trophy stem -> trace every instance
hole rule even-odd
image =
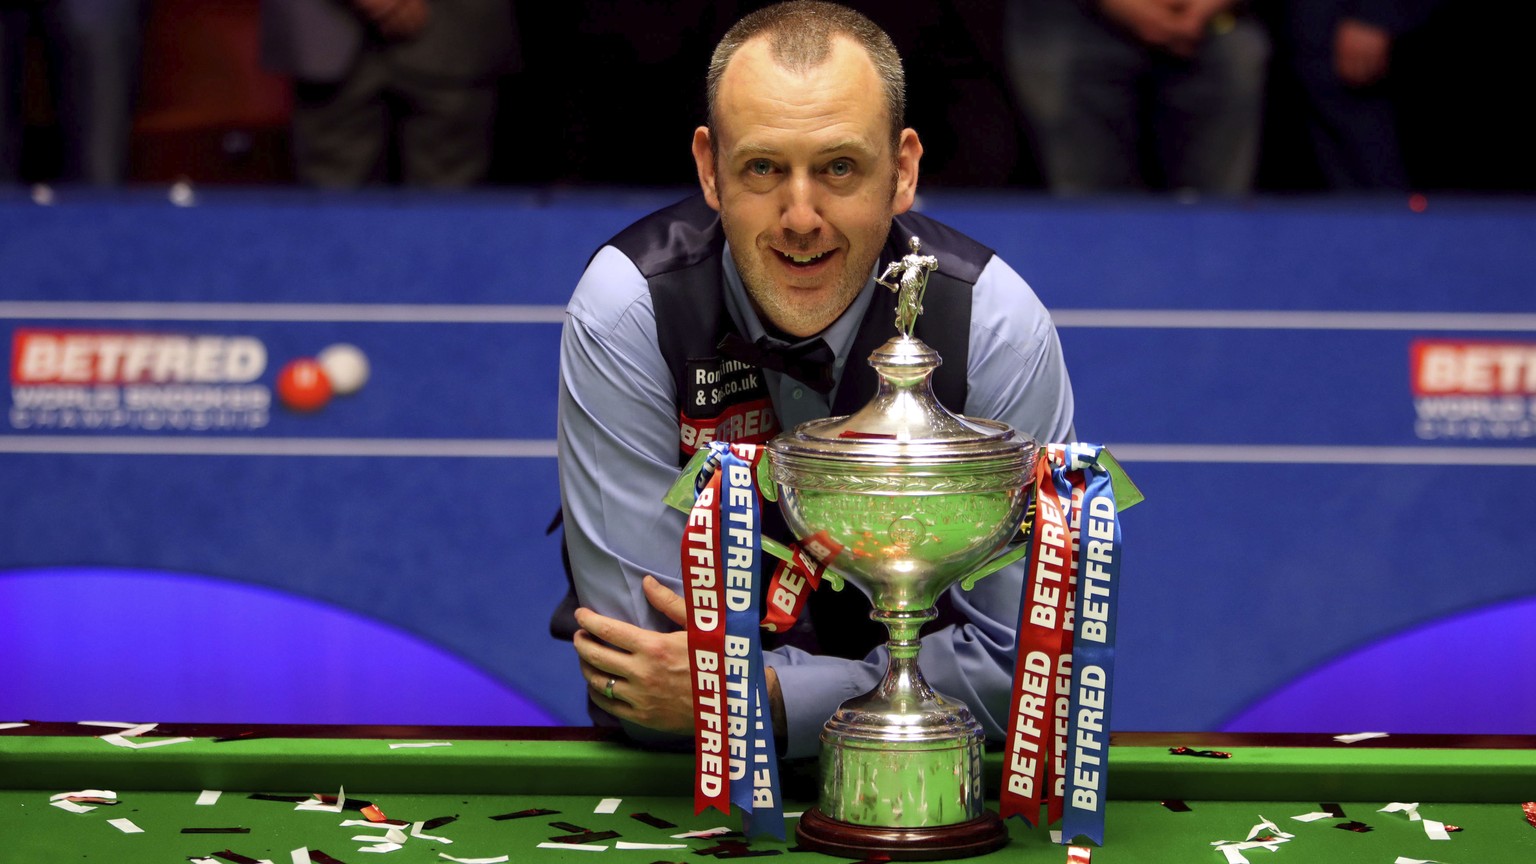
[[[920,645],[919,634],[922,626],[937,617],[937,610],[933,607],[919,610],[891,611],[875,609],[870,612],[870,618],[885,625],[889,634],[887,644],[891,651],[893,657],[898,656],[898,650],[908,656],[915,656]]]
[[[937,610],[931,607],[926,609],[911,611],[872,610],[870,617],[886,626],[888,633],[887,647],[889,654],[889,663],[883,679],[871,694],[877,700],[882,701],[901,714],[909,714],[935,702],[937,698],[922,676],[917,660],[921,645],[919,636],[922,626],[937,617]]]

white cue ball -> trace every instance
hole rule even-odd
[[[330,382],[333,392],[339,395],[351,395],[361,389],[368,380],[370,372],[369,362],[365,354],[354,345],[343,343],[338,343],[326,347],[317,355],[316,360]]]

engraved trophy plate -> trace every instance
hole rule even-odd
[[[890,660],[884,679],[874,690],[844,702],[822,731],[820,804],[802,817],[796,832],[801,846],[845,857],[866,858],[876,854],[899,860],[955,858],[988,852],[1007,843],[1007,831],[996,814],[985,809],[982,788],[982,729],[962,701],[934,692],[924,681],[917,664],[919,628],[934,617],[937,596],[996,556],[1017,531],[1026,512],[1039,445],[1003,423],[960,416],[947,411],[932,394],[931,377],[942,358],[912,334],[935,258],[919,254],[920,242],[913,237],[910,254],[887,268],[879,283],[898,292],[897,335],[869,356],[880,380],[875,397],[856,414],[805,423],[771,441],[767,450],[786,522],[799,539],[823,533],[839,550],[825,563],[861,589],[872,601],[871,617],[887,625]]]

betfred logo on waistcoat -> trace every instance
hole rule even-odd
[[[685,385],[680,408],[680,449],[688,455],[716,440],[743,443],[762,444],[772,439],[779,431],[779,425],[760,369],[739,361],[720,358],[687,361]]]
[[[1471,439],[1504,440],[1536,437],[1536,343],[1498,342],[1491,341],[1422,339],[1413,341],[1410,350],[1410,375],[1416,415],[1415,434],[1422,439]]]

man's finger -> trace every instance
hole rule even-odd
[[[686,608],[684,598],[650,575],[646,575],[643,580],[643,589],[652,607],[663,613],[667,618],[680,627],[686,626]]]
[[[573,643],[583,668],[589,667],[599,674],[626,677],[633,673],[628,661],[632,655],[609,645],[585,631],[579,631],[574,635]]]
[[[624,621],[599,614],[586,609],[578,609],[575,614],[578,626],[592,636],[610,645],[630,653],[638,650],[641,641],[650,631]]]
[[[627,680],[622,675],[618,675],[592,665],[584,661],[580,665],[582,675],[594,697],[601,697],[606,700],[617,702],[625,702],[622,698],[614,689]]]

